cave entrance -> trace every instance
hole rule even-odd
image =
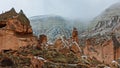
[[[14,64],[14,63],[10,58],[4,57],[0,62],[2,67],[11,66],[15,65]]]
[[[6,24],[0,24],[0,28],[2,28],[6,26]]]

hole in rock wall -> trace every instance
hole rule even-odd
[[[6,24],[0,24],[0,28],[2,28],[6,26]]]

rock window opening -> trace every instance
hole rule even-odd
[[[15,65],[14,64],[12,60],[8,58],[5,58],[0,61],[2,62],[0,62],[2,67],[11,66]]]
[[[0,24],[0,28],[2,28],[6,26],[6,24]]]

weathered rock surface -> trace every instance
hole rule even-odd
[[[75,42],[79,43],[79,38],[78,40],[79,36],[78,38],[78,32],[76,28],[73,28],[72,37],[73,41],[77,41]]]
[[[115,61],[119,60],[120,56],[119,52],[120,54],[120,17],[119,13],[120,11],[119,7],[120,5],[119,5],[120,3],[116,3],[118,4],[115,4],[109,8],[104,11],[106,12],[104,12],[96,18],[93,22],[93,23],[96,22],[95,26],[91,29],[90,30],[85,32],[79,36],[80,38],[80,45],[81,43],[83,47],[84,46],[83,50],[84,54],[85,55],[89,56],[91,58],[95,58],[99,61],[106,64],[110,64],[111,62],[115,60]]]
[[[118,15],[119,17],[120,13],[120,2],[119,2],[117,3],[116,3],[112,5],[106,9],[100,14],[98,16],[94,18],[89,26],[89,27],[93,27],[97,25],[96,24],[100,21],[105,21],[103,20],[109,21],[107,20],[111,19],[111,17]]]
[[[29,20],[27,18],[23,12],[22,9],[19,13],[15,13],[17,12],[13,9],[15,8],[10,9],[12,10],[6,12],[2,14],[0,14],[0,45],[1,43],[0,48],[0,50],[5,49],[15,49],[19,47],[29,45],[33,45],[37,44],[37,39],[33,36],[32,31]]]
[[[76,34],[77,30],[77,29],[74,30],[73,28],[73,35],[72,36],[74,37],[67,39],[63,36],[59,36],[55,41],[52,46],[54,46],[49,48],[49,49],[53,49],[59,53],[64,55],[66,57],[70,57],[71,54],[75,56],[76,57],[78,58],[76,59],[81,58],[82,52],[82,50],[78,43],[78,34]],[[47,47],[46,45],[46,49],[49,45],[49,42]],[[66,60],[68,59],[63,59]],[[73,57],[73,59],[74,59],[74,58]],[[74,62],[74,61],[73,60],[73,62]]]
[[[120,51],[120,39],[119,41],[120,34],[119,36],[120,32],[120,28],[119,30],[120,24],[120,18],[117,14],[116,16],[110,17],[112,18],[107,21],[105,20],[97,22],[99,23],[93,28],[94,29],[90,31],[88,35],[87,34],[85,39],[84,37],[84,41],[86,41],[85,45],[84,43],[85,47],[83,50],[84,50],[84,54],[90,56],[91,58],[94,57],[98,60],[106,64],[110,64],[113,60],[118,60],[120,57],[120,53],[119,55]]]
[[[44,62],[41,60],[37,58],[33,57],[31,60],[32,67],[35,68],[43,68]]]
[[[44,49],[44,48],[47,44],[48,40],[47,42],[47,36],[45,35],[40,35],[38,41],[37,48],[40,49]]]

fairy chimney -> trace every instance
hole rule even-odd
[[[72,36],[73,41],[77,41],[75,42],[79,43],[78,34],[77,28],[73,28],[72,35]]]

